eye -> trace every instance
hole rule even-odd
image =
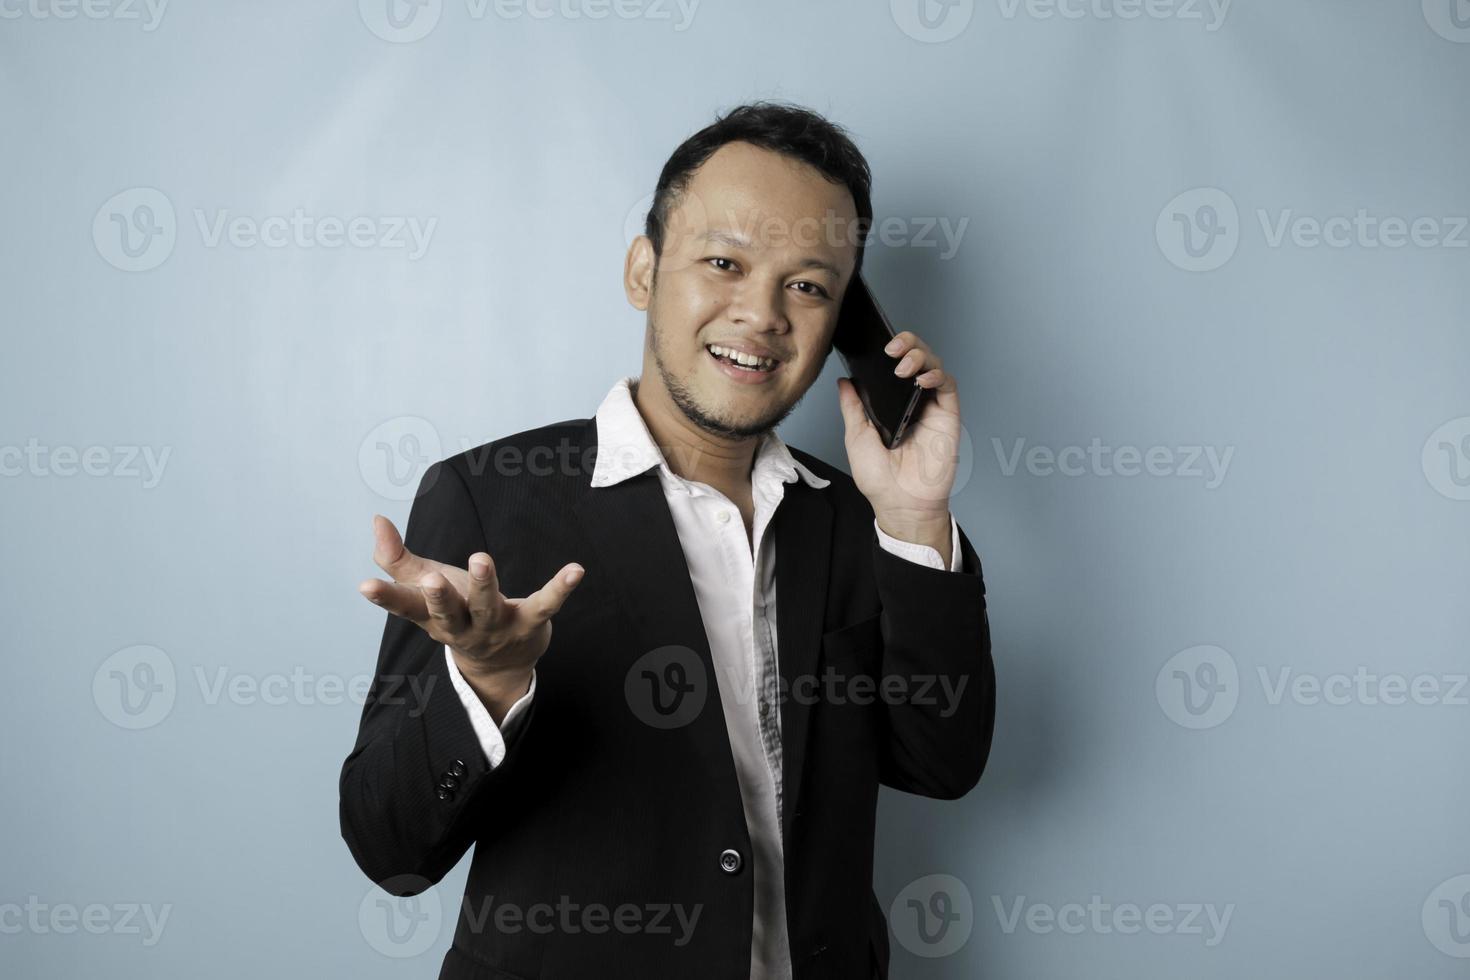
[[[734,261],[727,258],[719,256],[715,256],[705,260],[711,263],[727,263],[730,268],[718,267],[721,271],[732,271],[734,267]]]
[[[808,295],[827,297],[831,296],[826,289],[816,283],[808,281],[799,281],[793,285],[812,287],[810,289],[815,291],[806,291]]]

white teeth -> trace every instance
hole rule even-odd
[[[761,358],[717,345],[708,345],[708,349],[714,354],[732,359],[742,366],[764,370],[774,369],[775,361],[768,358]]]

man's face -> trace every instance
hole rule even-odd
[[[702,429],[723,437],[747,438],[774,428],[793,408],[819,375],[830,349],[841,300],[854,269],[857,239],[855,206],[848,189],[798,161],[744,142],[722,146],[697,170],[666,222],[664,249],[644,292],[631,284],[653,258],[648,239],[638,238],[629,253],[629,300],[648,313],[648,356],[675,404]],[[752,370],[731,362],[730,350],[770,355],[776,366]],[[710,345],[726,350],[722,357],[711,350]]]

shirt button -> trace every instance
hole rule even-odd
[[[720,868],[726,873],[732,875],[738,873],[743,863],[741,855],[738,851],[731,849],[725,849],[720,856]]]
[[[726,510],[722,510],[717,513],[716,517],[719,523],[723,524],[728,522],[730,519],[730,513]]]

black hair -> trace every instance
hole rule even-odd
[[[845,184],[853,199],[858,219],[854,276],[861,270],[865,243],[872,220],[871,175],[867,162],[844,129],[811,110],[794,104],[764,100],[737,106],[682,142],[668,159],[661,172],[645,224],[645,233],[651,240],[656,258],[662,254],[666,219],[696,171],[720,147],[733,142],[746,142],[810,165],[834,183]]]

